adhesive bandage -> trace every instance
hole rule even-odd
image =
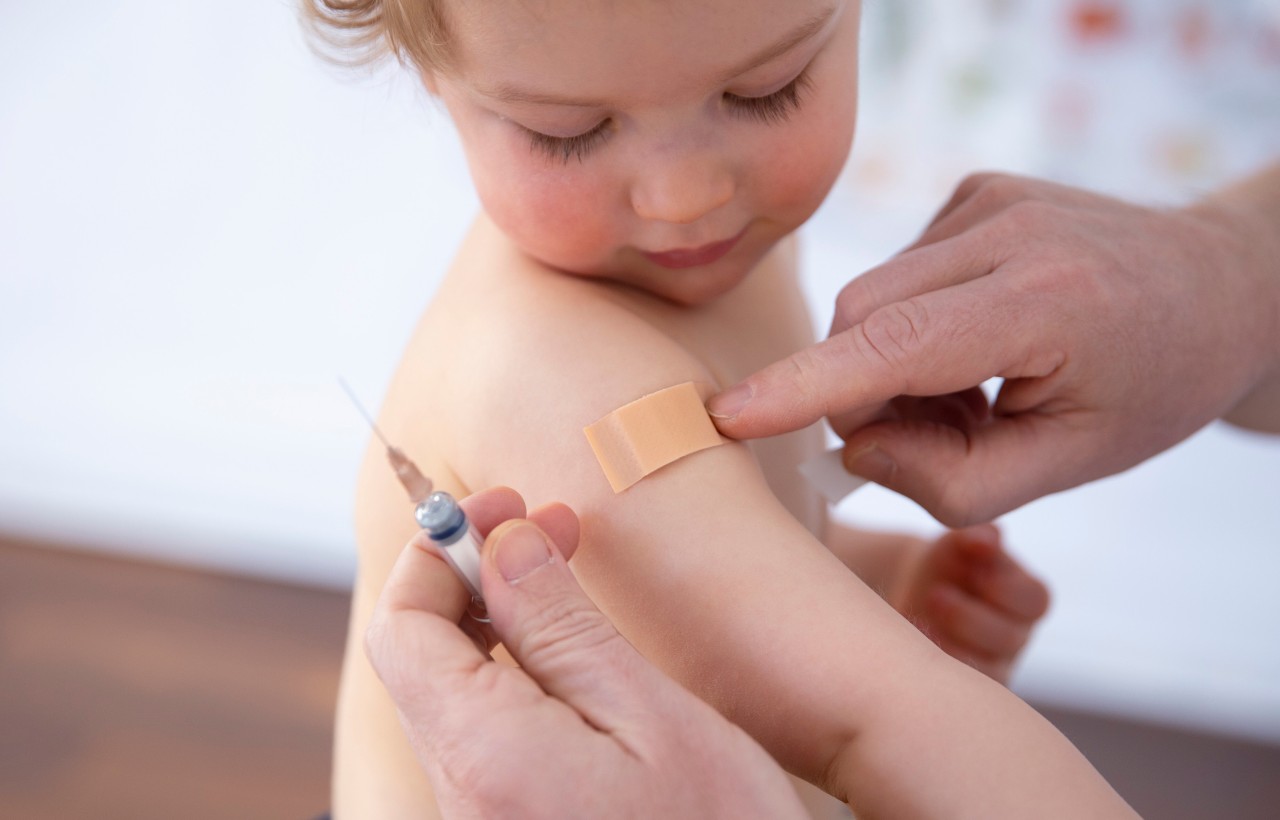
[[[614,492],[618,493],[655,471],[688,455],[724,443],[704,407],[704,399],[695,383],[685,382],[642,397],[608,414],[583,430]]]

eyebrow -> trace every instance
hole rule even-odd
[[[836,6],[831,6],[816,14],[775,43],[762,50],[738,66],[722,74],[718,82],[722,84],[780,57],[812,38],[825,27],[836,11]],[[570,98],[530,91],[508,84],[501,84],[491,89],[479,91],[486,96],[502,102],[596,108],[610,108],[609,102],[601,99]]]

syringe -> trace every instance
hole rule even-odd
[[[443,491],[433,492],[433,484],[403,452],[388,442],[345,381],[339,377],[341,386],[386,449],[386,455],[399,481],[415,505],[414,518],[427,533],[438,553],[453,570],[472,596],[472,617],[487,623],[481,591],[480,570],[480,555],[483,541],[453,496]]]

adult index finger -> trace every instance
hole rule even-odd
[[[1001,311],[991,299],[1002,296],[977,280],[889,304],[872,312],[864,321],[768,367],[710,401],[707,408],[721,433],[734,438],[754,438],[780,434],[805,427],[821,418],[872,409],[899,395],[930,396],[963,391],[997,375],[1018,375],[1008,371],[1019,352],[1017,343],[1028,317],[1013,311]]]
[[[440,680],[450,680],[453,676],[474,674],[477,665],[487,660],[457,625],[470,600],[465,588],[435,551],[425,532],[419,532],[406,546],[397,559],[380,594],[365,637],[366,655],[398,704],[403,698],[406,708],[413,708]],[[525,515],[524,500],[512,489],[502,487],[483,490],[459,502],[479,532],[486,534],[503,521]]]
[[[468,689],[466,685],[488,660],[457,624],[466,605],[466,595],[450,569],[425,545],[425,532],[409,543],[398,558],[365,632],[365,650],[372,666],[400,710],[416,725],[433,725],[454,708],[456,693]]]

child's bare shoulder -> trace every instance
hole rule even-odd
[[[442,409],[449,421],[451,466],[470,488],[512,483],[522,475],[561,475],[565,483],[553,489],[578,495],[583,489],[577,482],[602,482],[602,475],[581,473],[595,462],[581,429],[615,408],[643,395],[684,381],[712,382],[714,376],[696,354],[666,331],[654,317],[629,308],[625,291],[551,271],[522,255],[504,253],[483,245],[464,247],[430,311],[449,329],[448,402]],[[526,459],[538,459],[538,465],[524,463]]]

